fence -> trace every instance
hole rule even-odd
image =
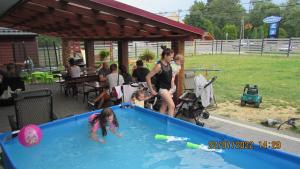
[[[289,57],[296,56],[300,56],[300,38],[291,38],[287,39],[254,39],[232,40],[216,40],[206,41],[202,40],[188,41],[185,42],[185,56],[192,56],[204,54],[257,54],[261,55],[268,54],[273,54],[285,56]],[[40,46],[38,52],[39,50],[39,61],[40,67],[57,67],[62,65],[62,51],[61,46],[57,46],[53,43],[48,45]],[[158,59],[162,51],[160,47],[161,45],[165,45],[171,47],[171,42],[130,42],[128,48],[129,54],[129,58],[138,59],[143,52],[147,49],[155,53]],[[98,55],[101,50],[108,50],[112,52],[111,60],[117,60],[118,50],[118,46],[116,42],[110,43],[99,42],[95,42],[94,49],[95,47],[95,60],[99,61]],[[84,50],[84,46],[82,42],[81,47]]]

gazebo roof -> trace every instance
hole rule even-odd
[[[0,36],[37,36],[37,34],[35,33],[21,31],[13,29],[8,28],[0,27]]]
[[[166,18],[113,0],[21,0],[4,12],[0,18],[0,26],[12,28],[20,30],[27,31],[70,39],[114,40],[150,40],[157,41],[182,39],[185,40],[191,40],[195,38],[201,38],[204,33],[202,29],[183,24]],[[5,10],[2,8],[0,7],[0,12]],[[9,0],[3,0],[1,4],[5,1],[11,1]]]

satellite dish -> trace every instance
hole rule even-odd
[[[263,19],[264,24],[265,23],[269,23],[268,24],[279,22],[282,18],[283,17],[275,16],[270,16]]]

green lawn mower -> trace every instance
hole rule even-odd
[[[259,96],[258,89],[257,85],[252,85],[246,84],[244,88],[244,91],[242,96],[241,97],[241,106],[246,106],[246,104],[251,104],[255,106],[253,107],[259,108],[260,104],[262,102],[262,98],[260,95]]]

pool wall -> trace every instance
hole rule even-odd
[[[169,116],[158,113],[148,109],[140,108],[142,107],[133,106],[133,108],[141,112],[158,119],[164,121],[168,124],[176,125],[190,129],[219,139],[219,141],[225,140],[230,142],[237,141],[244,141],[244,140],[234,137],[206,128],[197,126],[197,125],[188,122],[175,118],[170,118]],[[253,144],[253,150],[263,154],[266,154],[278,157],[282,159],[296,163],[300,164],[300,156],[298,156],[278,150],[260,148],[258,144]],[[3,157],[4,169],[16,169],[14,163],[11,159],[9,154],[7,153],[5,144],[11,141],[7,138],[11,137],[12,133],[11,132],[7,132],[0,135],[0,143],[2,151]],[[76,115],[62,119],[57,120],[41,125],[40,124],[41,129],[52,128],[50,127],[60,125],[71,122],[75,122],[80,119],[89,117],[92,114],[96,112],[100,112],[101,110],[94,111],[85,113],[78,115]],[[111,107],[114,109],[122,109],[119,105]],[[123,104],[122,106],[127,105],[125,106],[130,106],[130,104]]]

